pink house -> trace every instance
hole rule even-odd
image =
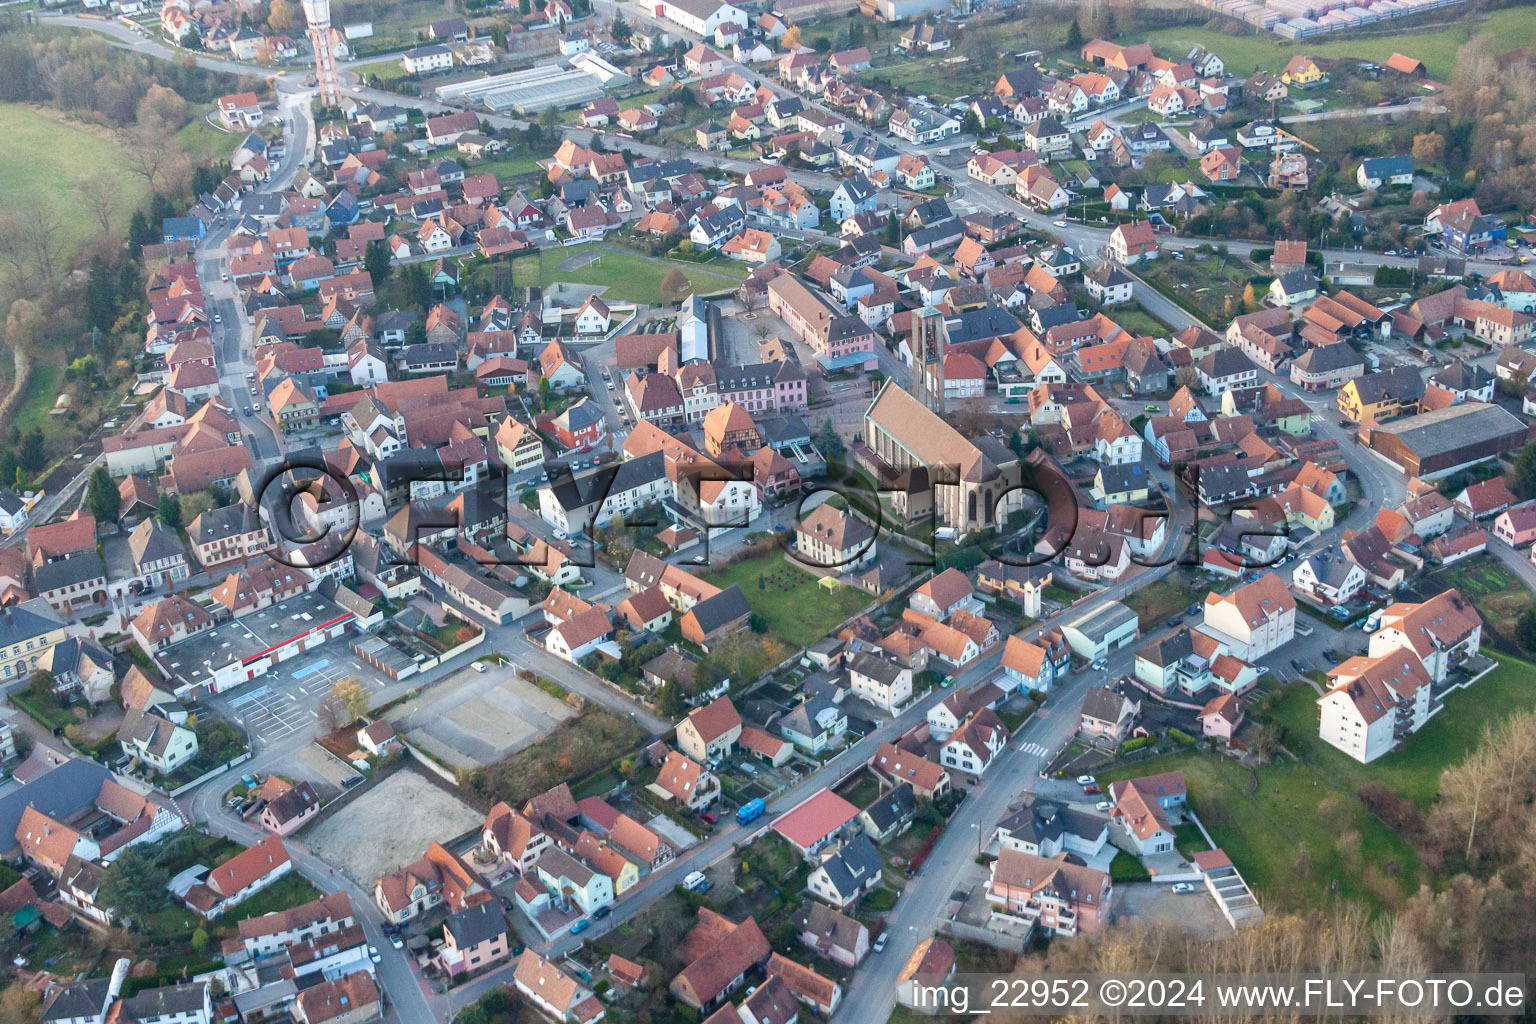
[[[506,958],[510,955],[509,935],[506,920],[496,899],[488,899],[471,905],[450,915],[444,922],[441,960],[450,977],[478,969]]]
[[[1228,693],[1212,699],[1196,717],[1202,724],[1204,736],[1217,738],[1229,743],[1244,719],[1244,713],[1240,701],[1235,695]]]
[[[1536,540],[1536,503],[1509,509],[1499,515],[1494,522],[1494,536],[1499,540],[1513,547],[1521,547]]]

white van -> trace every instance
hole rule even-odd
[[[685,889],[690,890],[695,890],[704,884],[706,880],[705,876],[702,872],[694,871],[689,874],[684,880],[682,884]]]

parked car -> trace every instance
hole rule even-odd
[[[600,920],[605,918],[611,914],[612,910],[611,906],[605,905],[593,912],[592,917],[595,920]]]
[[[1107,812],[1113,809],[1113,802],[1107,801],[1100,801],[1095,805],[1095,809],[1100,812]]]
[[[873,952],[878,953],[882,953],[889,939],[889,933],[883,930],[876,939],[873,946]]]
[[[403,948],[404,944],[401,935],[397,932],[393,932],[388,935],[390,943],[393,948],[398,950]]]
[[[369,948],[369,955],[371,960],[376,963],[381,962],[381,956],[380,952],[376,946],[370,945]]]
[[[1099,795],[1102,791],[1098,784],[1094,783],[1083,786],[1083,793],[1086,795]]]
[[[579,934],[589,928],[591,924],[590,920],[583,918],[573,924],[571,928],[571,934]]]
[[[1175,893],[1192,893],[1196,891],[1195,887],[1192,883],[1186,882],[1173,883],[1172,890]]]
[[[715,824],[718,820],[717,815],[712,812],[705,812],[701,814],[702,820],[711,825]]]
[[[1096,779],[1093,775],[1085,774],[1076,779],[1077,784],[1085,786],[1095,783]]]

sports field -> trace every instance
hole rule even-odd
[[[65,243],[71,247],[83,243],[100,230],[94,214],[75,191],[76,184],[99,173],[113,173],[122,184],[113,227],[125,229],[131,213],[147,196],[146,182],[126,169],[120,148],[108,138],[89,129],[53,119],[20,104],[0,103],[0,137],[6,140],[0,147],[0,210],[25,211],[45,204],[55,210],[63,223]]]

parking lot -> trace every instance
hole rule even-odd
[[[356,676],[375,698],[391,682],[358,660],[343,641],[335,641],[283,664],[239,690],[205,699],[223,716],[241,723],[256,742],[269,744],[300,732],[318,732],[319,706],[339,680]]]

